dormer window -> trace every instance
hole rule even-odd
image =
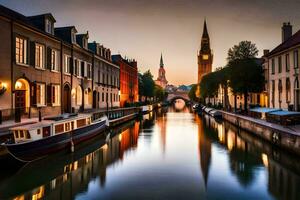
[[[46,27],[46,32],[50,34],[54,34],[54,29],[53,22],[51,20],[47,19],[46,18],[45,29]]]
[[[76,36],[75,31],[73,31],[71,33],[71,37],[73,45],[75,42],[76,44]]]
[[[88,42],[86,41],[88,41],[84,36],[82,40],[83,44],[82,43],[83,47],[83,48],[87,49],[88,47]]]

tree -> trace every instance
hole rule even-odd
[[[167,93],[165,91],[161,86],[157,85],[155,85],[154,91],[154,95],[156,99],[160,101],[164,101],[166,97]]]
[[[153,79],[153,75],[151,74],[150,70],[149,70],[145,72],[142,76],[143,91],[142,95],[146,97],[146,102],[148,98],[149,97],[153,97],[154,95],[154,91],[155,83]]]
[[[240,60],[244,59],[255,58],[258,54],[258,49],[257,49],[255,44],[250,41],[241,41],[238,45],[234,45],[233,47],[228,50],[228,55],[227,60],[229,63],[235,60]]]
[[[193,84],[188,94],[189,98],[193,101],[198,102],[199,100],[199,99],[196,94],[197,88],[198,88],[198,84]]]
[[[225,68],[219,67],[221,68],[217,68],[215,74],[216,72],[216,80],[223,90],[224,97],[223,101],[223,105],[225,109],[228,109],[229,103],[228,93],[229,81],[229,68],[227,67],[223,67]]]
[[[143,79],[143,75],[140,73],[138,73],[138,87],[139,97],[139,101],[141,101],[141,97],[144,96],[144,88]]]
[[[235,60],[231,61],[228,65],[230,72],[229,80],[230,84],[230,86],[235,94],[240,94],[244,95],[244,104],[245,110],[247,113],[248,94],[251,93],[257,93],[262,91],[263,89],[264,82],[263,71],[261,64],[258,63],[259,59],[253,58],[247,58],[249,59]]]
[[[215,72],[211,72],[202,77],[202,79],[200,83],[200,97],[204,99],[208,97],[210,101],[210,98],[216,96],[218,92],[219,84],[217,77],[217,73]]]

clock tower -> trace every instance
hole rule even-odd
[[[213,55],[210,46],[210,40],[209,35],[207,30],[206,19],[204,22],[203,32],[201,41],[201,45],[200,49],[198,53],[198,83],[200,83],[203,76],[208,73],[212,72]]]

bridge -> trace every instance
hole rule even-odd
[[[168,94],[167,101],[171,103],[176,100],[179,99],[181,99],[185,101],[186,103],[191,101],[188,95],[188,92],[184,91],[173,91],[175,92],[171,92]]]

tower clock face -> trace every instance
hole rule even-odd
[[[205,54],[202,56],[203,61],[204,60],[208,60],[209,59],[209,55]]]

